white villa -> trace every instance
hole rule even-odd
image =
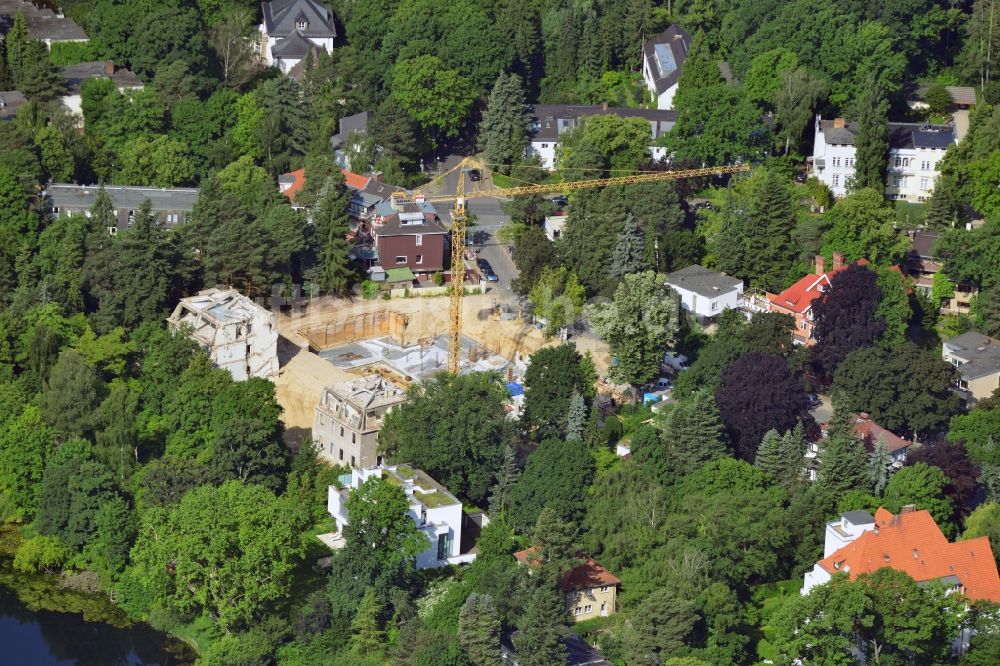
[[[712,319],[728,309],[738,308],[744,288],[742,280],[729,276],[724,273],[713,271],[699,265],[692,265],[667,275],[666,284],[679,295],[682,309],[695,315],[698,319],[703,321]]]
[[[473,518],[465,516],[461,502],[445,488],[423,471],[409,465],[384,465],[363,469],[352,469],[350,475],[341,476],[341,489],[331,485],[328,490],[328,511],[336,522],[340,534],[349,523],[346,501],[350,491],[356,489],[372,477],[381,477],[403,489],[410,502],[409,516],[413,519],[419,530],[427,536],[431,544],[429,549],[417,555],[415,564],[417,569],[426,569],[473,562],[476,556],[471,547],[463,548],[463,523],[471,522]],[[482,517],[482,527],[489,522],[484,513]]]
[[[890,123],[888,175],[885,193],[888,198],[922,203],[930,198],[938,175],[938,164],[949,146],[956,142],[954,128],[949,125],[933,125],[917,123]],[[815,131],[811,173],[830,188],[835,197],[846,196],[848,183],[855,173],[856,150],[854,144],[859,131],[859,124],[846,122],[843,118],[823,120],[817,115],[815,122]]]
[[[235,290],[211,288],[201,291],[198,295],[182,299],[175,308],[167,322],[171,330],[184,332],[207,351],[214,365],[230,372],[234,380],[241,381],[254,377],[269,379],[277,377],[279,366],[277,351],[278,328],[276,315],[255,303]]]
[[[275,66],[286,74],[306,58],[310,51],[318,48],[332,54],[336,31],[333,14],[329,7],[314,0],[273,0],[262,4],[263,21],[259,26],[260,39],[258,48],[265,63],[269,66]]]
[[[652,101],[656,103],[656,109],[673,109],[672,100],[677,89],[681,69],[691,42],[689,35],[676,25],[672,25],[665,30],[645,43],[643,47],[643,77]]]

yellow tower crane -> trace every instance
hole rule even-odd
[[[519,195],[540,194],[669,180],[674,180],[744,172],[751,170],[749,164],[743,164],[670,171],[643,172],[624,176],[504,188],[488,188],[466,191],[465,172],[471,168],[484,169],[483,164],[468,156],[446,173],[458,171],[458,184],[454,195],[442,195],[426,196],[419,191],[393,193],[392,198],[394,206],[410,203],[455,201],[451,213],[452,220],[451,235],[451,262],[452,288],[450,294],[449,339],[449,372],[458,374],[461,342],[463,288],[465,273],[465,249],[467,225],[466,201],[476,198],[507,198]]]

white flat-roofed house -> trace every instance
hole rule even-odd
[[[658,109],[673,109],[672,100],[677,89],[681,69],[691,42],[690,36],[677,25],[671,25],[665,30],[645,43],[643,47],[643,77],[652,101],[656,103]]]
[[[461,502],[443,486],[420,469],[404,464],[393,465],[384,465],[363,469],[352,469],[351,473],[341,478],[343,488],[330,486],[328,490],[328,511],[337,523],[338,532],[342,533],[351,520],[346,506],[349,493],[373,477],[379,477],[402,488],[409,502],[409,516],[431,544],[429,548],[416,556],[415,565],[418,570],[474,562],[476,555],[471,544],[474,540],[467,535],[463,544],[463,528],[470,525],[472,519],[464,515]],[[489,523],[485,514],[481,514],[484,525]]]
[[[665,149],[654,144],[658,138],[672,129],[678,117],[674,110],[641,109],[610,107],[606,104],[598,106],[566,105],[547,105],[539,104],[531,106],[530,134],[530,142],[526,151],[528,157],[538,155],[544,168],[551,170],[556,167],[557,157],[556,152],[560,136],[565,132],[581,125],[589,117],[600,115],[613,115],[624,118],[644,118],[650,125],[650,154],[652,159],[658,160],[666,156]]]
[[[889,123],[889,152],[885,193],[888,198],[919,202],[929,200],[938,175],[938,165],[949,146],[956,142],[954,128],[950,125],[933,125],[917,123]],[[849,182],[855,175],[856,150],[854,144],[859,131],[858,123],[847,122],[842,118],[823,120],[818,115],[815,121],[812,163],[812,175],[827,185],[835,197],[846,197]]]
[[[278,328],[276,315],[255,303],[235,290],[211,288],[201,291],[198,295],[181,299],[168,320],[169,328],[188,335],[207,351],[214,365],[229,372],[237,382],[254,377],[269,379],[277,377],[279,366],[277,351]]]
[[[264,62],[269,66],[274,66],[288,75],[294,67],[304,60],[310,51],[318,48],[332,54],[334,41],[337,36],[333,13],[329,7],[314,0],[274,0],[262,3],[263,20],[259,27],[260,37],[259,48]]]
[[[543,230],[546,236],[550,241],[554,242],[561,237],[564,232],[568,217],[563,211],[558,211],[552,215],[546,216],[543,223]]]
[[[693,265],[667,275],[666,284],[679,294],[682,309],[693,314],[702,320],[712,319],[726,310],[738,308],[744,287],[742,280],[732,277],[720,272],[712,271],[699,265]]]

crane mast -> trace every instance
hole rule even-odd
[[[411,202],[438,202],[455,201],[451,211],[452,222],[451,233],[451,281],[449,323],[449,373],[458,374],[461,343],[462,311],[465,271],[465,247],[467,228],[467,200],[477,198],[506,198],[519,195],[551,193],[668,180],[676,180],[751,171],[749,164],[742,164],[671,171],[644,172],[623,176],[504,188],[488,188],[466,192],[464,171],[468,167],[485,168],[473,158],[465,158],[452,171],[458,170],[458,183],[455,195],[424,196],[420,191],[393,193],[392,198],[394,204],[403,204]]]

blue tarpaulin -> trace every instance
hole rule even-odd
[[[518,396],[524,394],[524,390],[523,386],[515,382],[511,382],[506,385],[508,392],[512,397]]]

